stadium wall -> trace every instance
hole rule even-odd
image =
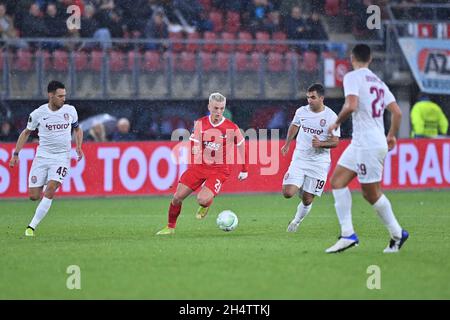
[[[76,153],[72,149],[72,160],[70,173],[57,195],[64,197],[93,196],[168,195],[173,193],[179,178],[187,168],[188,144],[164,141],[150,142],[116,143],[86,143],[83,148],[86,158],[79,162],[75,161]],[[406,139],[398,141],[398,146],[388,153],[385,164],[383,182],[383,189],[433,189],[450,188],[450,139],[438,139],[432,140],[420,139],[414,140]],[[284,140],[252,140],[249,145],[250,155],[249,179],[243,182],[237,180],[240,165],[234,166],[230,178],[223,186],[222,193],[245,193],[280,192],[283,177],[289,165],[293,150],[285,157],[281,157],[280,150]],[[27,183],[31,162],[35,154],[36,145],[29,144],[21,151],[19,165],[14,168],[9,168],[8,163],[15,144],[1,144],[0,149],[0,198],[27,198]],[[338,147],[332,151],[332,170],[340,155],[348,144],[349,140],[343,140]],[[359,184],[355,181],[350,185],[350,189],[357,189]],[[329,190],[329,182],[324,190]]]

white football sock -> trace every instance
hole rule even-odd
[[[45,197],[43,197],[38,206],[36,209],[35,214],[32,220],[28,226],[32,227],[34,230],[40,222],[46,215],[51,206],[52,200]]]
[[[351,212],[352,200],[350,191],[347,187],[339,189],[333,189],[332,191],[335,201],[335,207],[339,222],[341,226],[341,236],[347,237],[355,233],[353,228],[352,221],[352,216]]]
[[[299,202],[301,203],[298,205],[296,214],[294,219],[298,222],[302,220],[310,211],[312,206],[312,204],[311,204],[307,206],[304,205],[303,202]]]
[[[401,239],[402,233],[402,229],[395,217],[395,216],[392,210],[391,204],[388,198],[383,194],[377,201],[373,206],[373,207],[378,214],[382,221],[389,231],[391,238],[397,240]]]

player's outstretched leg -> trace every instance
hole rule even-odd
[[[178,216],[179,216],[181,211],[182,203],[178,203],[179,202],[174,199],[173,199],[170,204],[168,212],[168,225],[156,233],[156,235],[168,235],[173,234],[175,233],[175,229]],[[178,204],[176,206],[173,202],[177,203]]]
[[[199,208],[197,209],[196,216],[197,219],[203,219],[205,218],[214,199],[214,194],[209,188],[205,187],[203,187],[201,191],[199,193],[197,197],[197,200],[199,204]]]
[[[294,218],[293,219],[289,224],[287,230],[287,232],[296,232],[299,226],[306,216],[310,211],[312,207],[312,204],[307,205],[307,206],[302,203],[301,201],[297,208],[297,211]]]
[[[53,200],[54,194],[60,185],[60,183],[56,181],[50,180],[48,183],[43,196],[40,202],[35,211],[35,213],[30,223],[25,231],[25,236],[34,236],[35,232],[34,232],[39,223],[42,221],[47,214],[51,206]],[[39,199],[42,188],[30,188],[29,192],[30,194],[30,199],[35,200]]]

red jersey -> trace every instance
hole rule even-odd
[[[211,122],[210,116],[206,116],[197,120],[194,125],[194,129],[190,139],[199,150],[193,157],[191,162],[193,166],[199,166],[205,169],[212,169],[226,173],[230,173],[230,165],[237,164],[245,165],[241,159],[237,155],[238,151],[236,150],[235,145],[239,146],[245,142],[245,140],[238,126],[230,120],[223,117],[219,123],[215,124]]]

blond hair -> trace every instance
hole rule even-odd
[[[209,103],[211,103],[211,101],[224,102],[226,103],[226,97],[220,93],[219,92],[215,92],[215,93],[210,94],[209,99]]]

